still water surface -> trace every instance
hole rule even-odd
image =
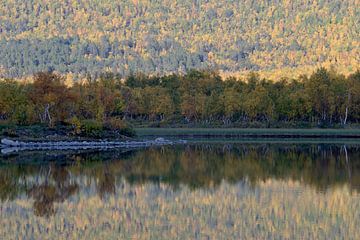
[[[184,146],[173,146],[134,150],[67,152],[28,152],[0,155],[0,239],[360,239],[360,144],[287,144],[203,143]]]

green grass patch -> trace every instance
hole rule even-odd
[[[136,128],[137,136],[201,136],[216,137],[220,136],[239,137],[245,136],[282,137],[325,137],[349,137],[360,138],[360,129],[253,129],[231,128],[211,128],[213,129],[205,128]]]

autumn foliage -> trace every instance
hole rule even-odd
[[[245,79],[228,78],[223,80],[217,72],[193,70],[184,75],[170,75],[162,77],[133,74],[125,79],[110,73],[102,74],[97,78],[88,78],[82,82],[76,82],[70,87],[65,84],[65,79],[60,75],[51,72],[34,74],[34,80],[30,83],[21,83],[14,80],[7,80],[0,82],[0,118],[5,121],[17,124],[27,124],[42,123],[50,125],[67,122],[72,124],[77,121],[93,120],[111,129],[120,128],[128,121],[143,122],[194,124],[201,124],[205,126],[223,125],[228,126],[248,126],[240,124],[263,123],[268,126],[274,123],[295,124],[305,123],[309,126],[322,126],[345,125],[349,123],[357,123],[360,119],[360,75],[359,71],[347,77],[325,68],[320,68],[310,76],[303,75],[296,79],[282,78],[275,82],[260,78],[258,74],[252,73]]]

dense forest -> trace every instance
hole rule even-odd
[[[188,0],[184,1],[162,0],[131,1],[121,0],[68,0],[64,1],[30,0],[5,0],[0,2],[0,77],[21,77],[41,71],[55,70],[70,77],[76,77],[89,73],[94,77],[99,72],[109,71],[126,76],[139,71],[149,74],[167,75],[173,73],[184,73],[192,69],[204,69],[209,68],[221,70],[224,74],[247,71],[278,71],[278,75],[301,73],[310,73],[320,65],[327,67],[335,65],[341,73],[347,74],[353,72],[359,67],[360,55],[359,0],[326,0],[264,1],[246,0],[242,1]]]
[[[274,127],[273,123],[279,123],[285,126],[316,126],[320,127],[345,125],[349,123],[358,123],[360,119],[360,70],[346,77],[334,71],[320,68],[310,76],[303,75],[296,79],[283,79],[275,81],[260,78],[257,73],[250,73],[246,79],[227,78],[223,80],[216,71],[191,70],[184,75],[150,76],[142,74],[130,75],[124,81],[120,76],[110,73],[100,74],[99,78],[89,78],[83,82],[76,82],[71,86],[66,86],[64,76],[51,72],[43,72],[35,74],[32,81],[27,83],[9,79],[0,82],[0,120],[4,122],[21,125],[37,124],[41,123],[53,126],[59,123],[67,123],[72,125],[80,131],[82,122],[91,120],[98,126],[108,125],[117,128],[125,127],[128,122],[140,122],[155,123],[159,126],[176,124],[210,126],[239,126],[246,127],[253,126]]]

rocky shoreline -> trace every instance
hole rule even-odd
[[[159,146],[179,144],[184,144],[188,141],[184,140],[179,140],[175,141],[167,140],[163,138],[157,138],[153,140],[135,141],[110,141],[106,140],[92,141],[56,141],[34,142],[29,142],[7,139],[5,138],[1,140],[1,153],[6,154],[14,152],[29,150],[72,150],[95,149],[102,149],[125,148],[135,148],[155,146]]]

